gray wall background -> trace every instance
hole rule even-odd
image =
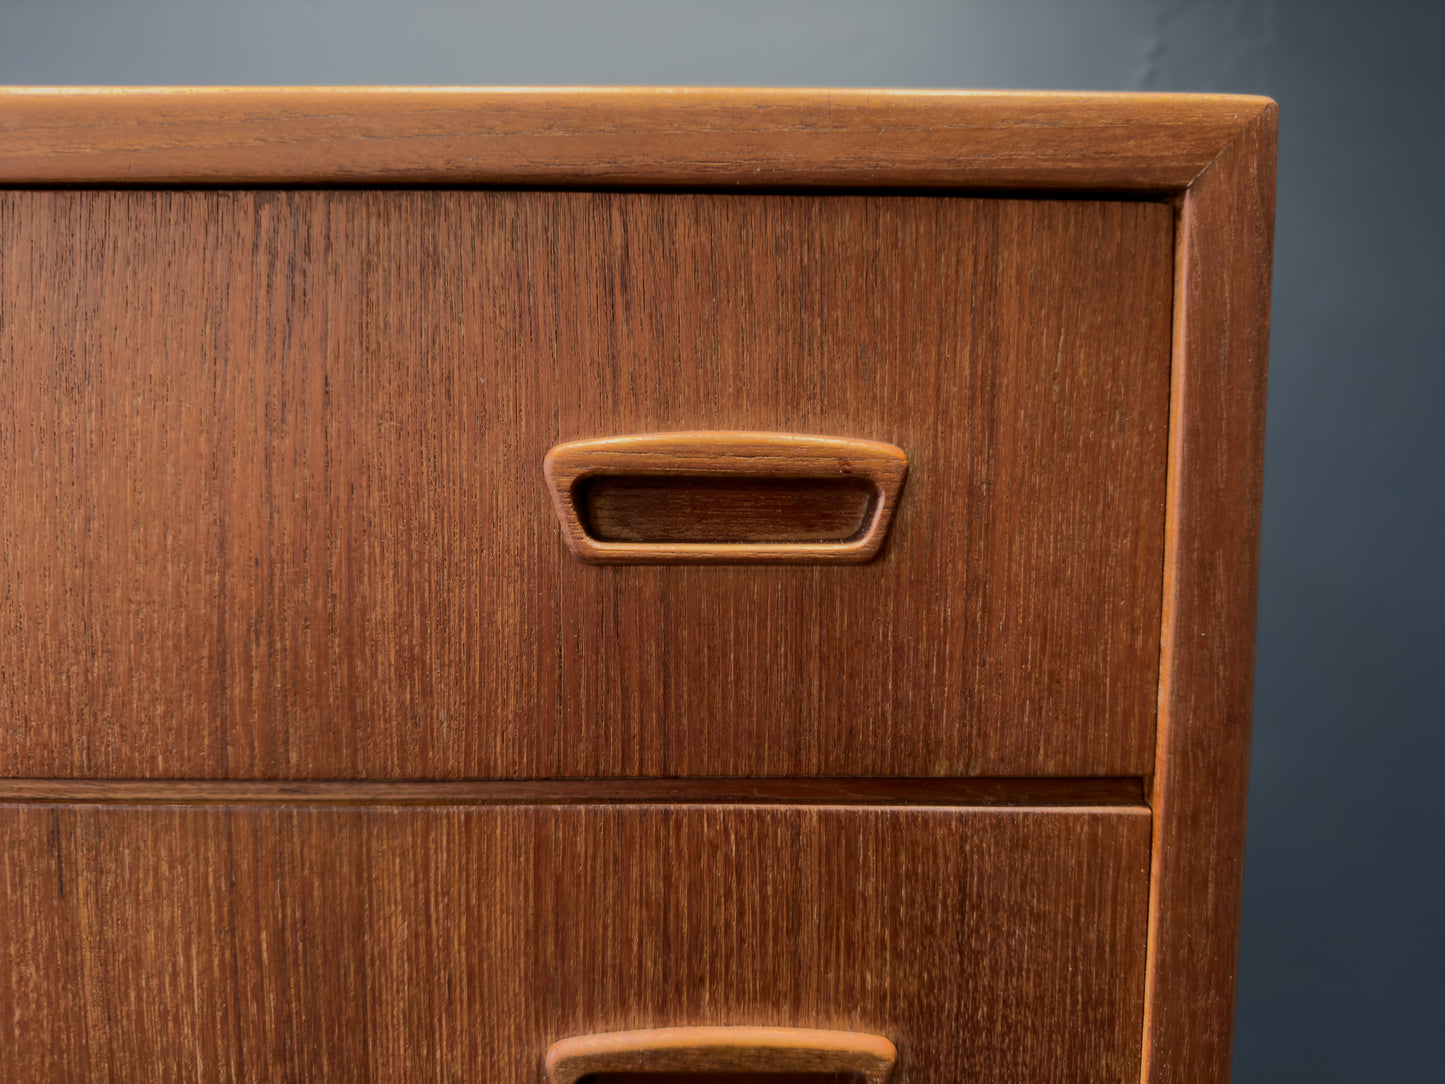
[[[1252,785],[1235,1060],[1236,1082],[1445,1081],[1445,812],[1438,780],[1445,753],[1443,610],[1445,606],[1445,366],[1437,320],[1444,301],[1441,104],[1445,88],[1445,4],[1404,0],[1183,0],[973,0],[951,3],[922,0],[494,0],[480,4],[430,0],[206,1],[0,0],[0,84],[598,84],[789,85],[1225,91],[1269,94],[1281,103],[1280,165]]]

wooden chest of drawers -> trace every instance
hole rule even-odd
[[[240,91],[0,92],[0,688],[0,1032],[16,1079],[634,1080],[966,1081],[1226,1079],[1247,755],[1273,179],[1274,106],[1254,98],[836,92]],[[542,462],[564,443],[577,468],[560,483]]]

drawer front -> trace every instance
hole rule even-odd
[[[536,1084],[548,1046],[565,1036],[635,1028],[708,1025],[828,1028],[884,1035],[899,1048],[897,1084],[1138,1079],[1141,1038],[1150,816],[1137,808],[1013,810],[750,806],[361,808],[18,806],[0,807],[9,873],[0,883],[0,1034],[16,1079],[459,1080]]]
[[[278,190],[0,192],[0,579],[0,713],[6,721],[0,772],[40,777],[505,777],[812,774],[1145,775],[1152,771],[1162,570],[1174,219],[1164,203],[889,196]],[[909,454],[909,474],[883,555],[859,567],[587,567],[568,554],[541,472],[544,453],[559,441],[616,434],[715,429],[799,432],[887,441]]]

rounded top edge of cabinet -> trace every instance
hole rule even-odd
[[[0,185],[513,185],[559,187],[912,187],[1166,193],[1185,190],[1247,127],[1275,124],[1276,106],[1268,98],[1237,95],[930,90],[568,87],[0,87]]]

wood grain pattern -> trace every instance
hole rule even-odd
[[[1229,1079],[1242,879],[1256,605],[1275,186],[1276,111],[1271,108],[1191,187],[1181,207],[1174,380],[1171,425],[1169,516],[1158,754],[1151,804],[1155,811],[1146,1084],[1188,1084]]]
[[[796,1028],[712,1027],[648,1029],[570,1037],[553,1044],[545,1059],[551,1084],[577,1084],[583,1077],[601,1084],[629,1084],[642,1076],[653,1084],[667,1084],[668,1074],[680,1084],[697,1083],[700,1075],[744,1081],[763,1078],[771,1084],[786,1076],[780,1084],[817,1084],[820,1076],[845,1084],[888,1084],[897,1062],[897,1049],[885,1037],[860,1033]]]
[[[958,1081],[1136,1079],[1139,1070],[1150,815],[1145,811],[974,811],[769,808],[605,807],[354,810],[7,807],[0,809],[6,871],[0,881],[0,1044],[14,1080],[460,1080],[537,1084],[551,1043],[573,1034],[682,1026],[804,1027],[887,1035],[899,1049],[898,1084],[954,1084]]]
[[[0,192],[0,583],[0,773],[17,777],[438,779],[672,775],[1148,776],[1153,768],[1163,541],[1173,216],[1163,203],[897,197],[442,191],[119,191]],[[684,429],[842,433],[903,447],[911,469],[884,555],[869,565],[841,567],[586,567],[567,553],[540,469],[546,450],[563,439]]]
[[[581,88],[4,88],[0,90],[0,184],[401,184],[782,186],[787,185],[949,187],[1172,192],[1183,188],[1269,103],[1264,98],[1215,95],[1004,93],[936,91]]]
[[[566,442],[548,451],[543,468],[569,549],[580,559],[592,563],[674,564],[692,563],[861,563],[873,559],[881,548],[894,514],[907,470],[907,456],[897,447],[875,441],[801,434],[712,431],[606,437]],[[742,490],[743,499],[724,504],[723,512],[731,511],[728,538],[679,541],[650,532],[653,523],[674,534],[673,512],[649,516],[645,509],[634,511],[625,526],[643,536],[639,541],[600,537],[589,522],[598,519],[597,500],[589,509],[579,486],[610,478],[644,481],[790,480],[853,481],[866,486],[865,503],[844,521],[844,535],[821,539],[777,537],[780,526],[797,530],[799,491],[790,489],[779,507],[756,490]],[[693,523],[711,524],[718,514],[694,510]],[[816,511],[807,523],[811,526],[823,519]],[[823,509],[839,503],[839,493]],[[663,494],[651,490],[654,503]],[[845,511],[858,503],[844,501]]]

